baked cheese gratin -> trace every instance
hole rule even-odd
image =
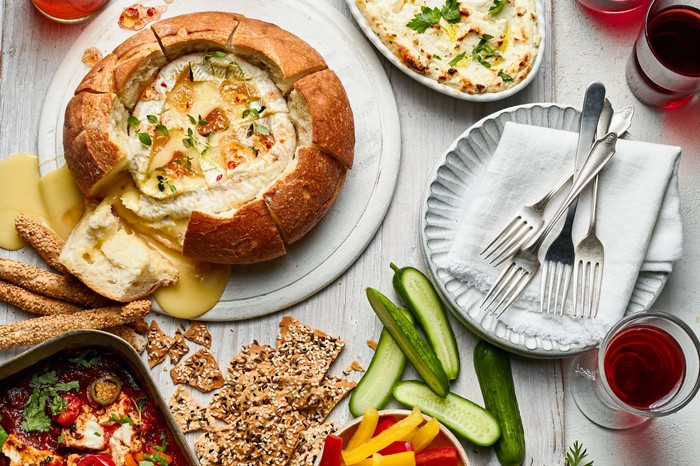
[[[357,5],[371,28],[395,56],[412,71],[431,78],[438,82],[468,94],[494,93],[508,89],[523,81],[532,70],[541,40],[538,30],[535,0],[356,0]]]

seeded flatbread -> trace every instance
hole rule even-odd
[[[216,425],[216,421],[208,414],[206,408],[197,403],[192,396],[182,385],[178,385],[170,401],[169,407],[177,424],[183,432],[191,432],[201,430],[210,430]]]
[[[148,338],[147,351],[150,367],[152,368],[163,362],[170,348],[173,344],[175,340],[174,338],[164,334],[164,333],[160,328],[155,320],[153,320],[150,325],[149,329]]]
[[[325,421],[327,417],[336,405],[356,386],[355,382],[340,378],[329,374],[325,377],[321,383],[321,403],[310,407],[302,411],[308,425],[319,424]]]
[[[208,392],[217,388],[221,388],[224,384],[224,378],[214,357],[210,352],[203,348],[175,367],[170,371],[171,377],[175,384],[186,384],[194,387],[203,392]]]
[[[175,365],[191,350],[184,339],[184,335],[181,329],[177,329],[175,339],[174,337],[174,342],[168,351],[170,358],[170,363]]]
[[[212,337],[206,326],[203,322],[192,322],[189,329],[184,333],[184,338],[201,345],[209,349],[211,349]]]
[[[302,432],[296,447],[287,466],[313,466],[316,460],[321,453],[324,443],[326,437],[337,430],[336,424],[330,422],[311,427]]]
[[[280,323],[281,330],[278,335],[276,348],[277,352],[273,363],[281,370],[286,367],[286,374],[315,380],[321,380],[328,370],[331,364],[338,356],[344,346],[344,342],[327,334],[302,323],[290,316],[285,316]]]

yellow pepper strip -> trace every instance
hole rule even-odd
[[[363,418],[359,424],[354,434],[349,441],[346,448],[348,450],[353,450],[366,442],[372,437],[377,426],[379,415],[377,410],[373,408],[369,408],[365,410]]]
[[[414,408],[411,414],[385,430],[362,445],[351,450],[345,450],[341,453],[347,466],[354,465],[385,448],[395,441],[402,439],[424,421],[419,408]]]
[[[438,421],[434,418],[432,419],[419,428],[410,440],[414,447],[414,452],[419,452],[425,449],[434,439],[440,431],[440,426]]]
[[[374,454],[373,457],[363,460],[356,464],[355,466],[379,466],[378,460],[379,462],[381,459],[381,455],[377,454]]]
[[[408,452],[404,452],[388,455],[383,455],[375,454],[373,458],[379,456],[379,461],[376,466],[416,466],[415,457],[415,452],[410,451]]]

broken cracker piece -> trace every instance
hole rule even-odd
[[[277,354],[274,359],[274,364],[281,370],[286,370],[289,375],[303,376],[310,379],[321,380],[327,372],[331,364],[338,356],[344,345],[343,341],[302,323],[291,316],[285,316],[280,323],[281,330],[278,335],[276,348]]]
[[[168,351],[170,358],[170,363],[175,365],[191,350],[184,339],[184,335],[181,329],[177,329],[173,344],[171,346]]]
[[[160,328],[155,320],[153,320],[150,325],[148,336],[147,352],[150,366],[152,368],[163,362],[170,348],[173,344],[175,340],[174,338],[164,334],[164,333]]]
[[[106,331],[115,335],[123,339],[128,343],[141,355],[146,348],[147,344],[147,339],[145,336],[138,333],[133,329],[127,325],[120,325],[122,326],[113,327],[105,329]]]
[[[202,430],[209,430],[217,424],[212,416],[208,414],[206,408],[197,403],[189,392],[182,385],[178,385],[169,403],[170,410],[177,424],[184,433]]]
[[[366,342],[367,346],[371,348],[373,351],[377,351],[376,350],[378,343],[375,341],[371,339],[368,339]]]
[[[175,367],[170,371],[171,377],[175,384],[187,384],[203,392],[208,392],[217,388],[221,388],[224,384],[224,378],[214,357],[208,350],[202,348],[183,362]]]
[[[209,349],[211,349],[212,337],[206,326],[203,322],[192,322],[189,329],[184,333],[184,338],[201,345]]]
[[[348,376],[351,372],[355,371],[360,372],[364,372],[365,370],[364,366],[360,363],[354,360],[349,363],[349,365],[341,372],[345,375]]]
[[[327,417],[333,409],[357,384],[355,382],[340,378],[329,374],[322,380],[320,385],[321,391],[321,403],[308,409],[302,410],[307,422],[312,424],[314,423],[319,424],[325,421]]]
[[[313,466],[316,460],[321,454],[326,437],[337,430],[337,426],[333,422],[329,422],[314,426],[309,428],[302,433],[295,449],[287,466]]]

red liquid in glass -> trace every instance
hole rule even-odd
[[[668,68],[682,75],[700,77],[700,11],[688,6],[679,6],[663,10],[651,19],[648,25],[649,42],[652,50],[659,60]]]
[[[84,18],[98,10],[107,0],[32,0],[33,4],[42,12],[48,16],[57,19],[70,21]]]
[[[672,394],[679,387],[685,372],[685,358],[681,347],[673,337],[663,330],[648,326],[635,326],[622,331],[611,340],[604,355],[604,369],[610,388],[621,401],[634,408],[647,409],[660,400]]]

